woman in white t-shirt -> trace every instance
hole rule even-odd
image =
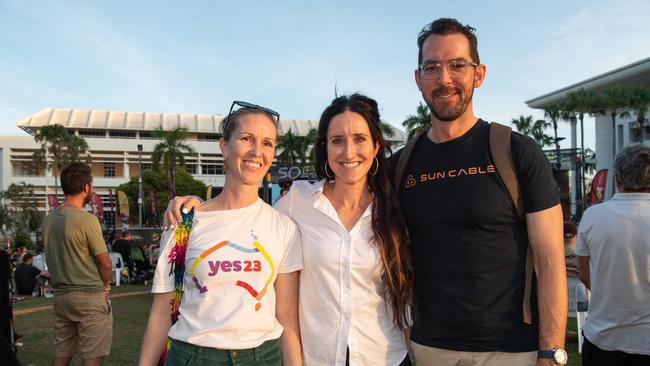
[[[303,364],[308,365],[410,365],[407,349],[407,332],[412,294],[412,269],[404,220],[399,210],[388,174],[386,154],[387,144],[382,135],[382,127],[377,105],[373,99],[356,94],[336,98],[321,116],[315,148],[315,164],[318,175],[323,179],[313,185],[302,181],[294,182],[288,194],[276,203],[275,208],[291,217],[299,225],[303,245],[304,267],[300,275],[299,307],[303,352]],[[167,221],[184,202],[186,207],[196,205],[199,200],[180,198],[171,204],[166,216]]]
[[[165,357],[165,365],[233,365],[297,365],[301,363],[300,341],[297,308],[298,272],[303,266],[299,231],[294,222],[265,203],[258,196],[258,186],[274,159],[278,114],[266,108],[243,102],[234,102],[228,117],[222,122],[220,147],[227,166],[226,178],[222,192],[216,197],[195,208],[189,238],[180,230],[164,232],[161,241],[161,251],[152,287],[155,296],[142,347],[139,365],[156,365],[166,344],[170,345]],[[172,262],[179,256],[184,239],[187,244],[184,259],[183,293],[176,322],[172,326],[170,305],[175,287]],[[235,106],[241,107],[233,112]]]

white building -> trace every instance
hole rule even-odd
[[[126,112],[79,109],[61,109],[47,108],[17,121],[17,125],[28,133],[22,136],[0,136],[0,187],[4,192],[11,183],[25,182],[34,186],[40,210],[45,210],[46,194],[54,194],[54,178],[51,171],[36,168],[32,156],[41,146],[34,141],[33,134],[41,127],[52,124],[63,125],[69,133],[85,138],[92,158],[92,171],[94,179],[94,190],[101,196],[104,203],[105,215],[109,215],[109,188],[115,193],[115,188],[139,174],[139,159],[138,144],[143,145],[142,160],[143,169],[151,167],[151,153],[158,141],[152,136],[152,132],[161,127],[166,130],[179,126],[188,128],[189,134],[186,142],[193,147],[197,154],[186,158],[186,166],[188,171],[194,178],[214,187],[216,193],[224,184],[223,159],[218,142],[218,128],[223,115],[195,115],[191,114]],[[305,136],[311,128],[317,128],[318,120],[303,120],[281,119],[278,129],[279,136],[290,130],[295,134]],[[396,136],[389,139],[391,143],[396,144],[405,141],[404,133],[396,129]],[[112,225],[113,217],[107,217],[107,223]],[[59,183],[59,201],[63,198]]]
[[[650,124],[646,121],[642,132],[637,121],[635,112],[630,110],[630,117],[616,117],[616,126],[612,126],[612,120],[609,114],[595,116],[595,136],[596,170],[607,169],[612,173],[613,157],[625,147],[631,145],[639,143],[650,144]],[[600,94],[611,87],[629,87],[639,85],[650,85],[650,57],[616,69],[529,100],[525,102],[530,108],[543,109],[553,104],[566,102],[568,93],[582,88]],[[611,197],[614,193],[613,174],[608,174],[608,181],[606,189],[606,199]],[[572,148],[576,148],[576,135],[575,128],[572,128]]]

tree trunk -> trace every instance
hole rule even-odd
[[[174,198],[176,192],[175,191],[174,169],[173,163],[171,161],[168,165],[168,199],[171,200]]]

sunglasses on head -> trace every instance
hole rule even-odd
[[[240,109],[254,109],[262,111],[272,116],[272,117],[277,125],[280,117],[279,113],[271,109],[255,104],[243,101],[234,100],[231,106],[229,112],[226,118],[226,126],[228,125],[231,115],[235,112]],[[234,108],[237,106],[238,108]]]

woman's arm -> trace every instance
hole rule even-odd
[[[299,272],[279,273],[275,283],[276,301],[276,317],[284,329],[281,338],[283,364],[291,366],[296,365],[302,365],[301,352],[301,344],[298,314],[298,294]]]
[[[153,366],[157,365],[163,349],[166,345],[169,330],[171,327],[171,310],[170,303],[172,296],[172,292],[167,293],[155,294],[145,334],[142,343],[139,365]]]

